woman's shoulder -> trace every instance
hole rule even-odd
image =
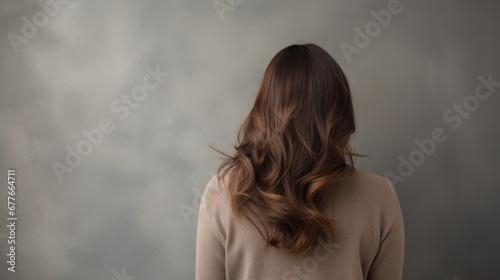
[[[399,205],[399,201],[394,187],[390,181],[381,175],[364,169],[356,168],[352,175],[344,180],[339,187],[338,191],[336,193],[347,200],[356,202],[356,204],[374,207],[382,209],[396,209]]]
[[[383,176],[368,170],[359,168],[355,168],[353,173],[342,181],[338,187],[338,189],[335,193],[339,194],[343,197],[348,197],[357,201],[364,200],[359,203],[389,205],[395,205],[399,203],[395,189],[391,182]],[[215,174],[208,182],[204,191],[201,206],[207,207],[211,212],[228,211],[230,207],[229,203],[226,179],[217,177]]]
[[[220,204],[222,197],[226,197],[225,184],[219,180],[218,176],[214,174],[208,182],[203,193],[203,195],[202,202],[207,203],[216,204]]]
[[[395,194],[395,188],[389,180],[381,175],[365,169],[358,168],[354,168],[354,172],[342,181],[341,185],[355,189],[359,191],[385,194]],[[218,200],[223,197],[227,197],[226,178],[220,178],[216,175],[213,175],[206,186],[204,193],[204,196]]]
[[[228,198],[228,194],[225,186],[225,182],[220,180],[217,175],[213,175],[207,183],[203,192],[202,198],[200,202],[200,210],[206,211],[210,213],[214,217],[220,216],[224,216],[224,213],[229,211],[230,207]]]
[[[351,176],[346,180],[348,184],[353,185],[353,184],[367,191],[387,193],[395,193],[394,187],[390,181],[385,177],[374,172],[359,168],[355,168],[355,170]]]

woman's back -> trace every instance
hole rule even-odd
[[[236,221],[232,213],[227,191],[224,182],[218,182],[215,175],[210,181],[205,190],[200,209],[197,235],[196,280],[235,279],[241,280],[282,279],[340,279],[344,280],[373,279],[401,279],[404,247],[404,229],[401,209],[393,186],[382,176],[356,168],[353,174],[341,181],[333,197],[326,200],[325,207],[322,212],[326,215],[335,219],[335,241],[330,243],[320,240],[306,252],[298,255],[291,254],[282,248],[270,247],[266,248],[265,241],[254,225],[247,220]]]
[[[392,185],[384,177],[354,168],[353,156],[363,156],[352,151],[349,142],[356,130],[354,109],[348,80],[337,62],[322,48],[314,44],[288,46],[277,53],[269,63],[253,106],[240,128],[233,156],[227,156],[208,185],[200,212],[197,242],[196,278],[205,280],[226,279],[348,279],[401,279],[404,248],[404,229],[400,206]]]

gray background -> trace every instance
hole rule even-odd
[[[0,2],[0,133],[1,224],[6,224],[7,168],[17,169],[17,273],[6,271],[6,226],[0,226],[0,279],[132,279],[194,279],[196,225],[199,197],[220,162],[220,156],[209,148],[209,143],[230,153],[241,122],[250,109],[265,68],[276,52],[292,43],[313,42],[326,49],[344,69],[352,86],[358,129],[352,142],[355,151],[371,156],[356,159],[357,166],[379,174],[398,173],[399,155],[407,159],[418,148],[414,141],[430,137],[434,129],[441,128],[447,137],[404,181],[395,184],[405,219],[406,241],[404,279],[500,279],[499,165],[499,124],[500,87],[468,115],[456,130],[442,117],[445,112],[474,94],[479,75],[500,82],[499,1],[400,1],[400,11],[357,53],[345,57],[340,46],[342,42],[355,46],[355,27],[363,28],[375,18],[370,12],[386,9],[390,0],[284,1],[220,1],[232,8],[219,16],[211,0],[197,1],[59,1],[57,12],[44,20],[40,13],[38,32],[15,47],[7,34],[23,35],[23,17],[32,22],[35,14],[43,10],[37,2],[13,0]],[[58,179],[52,166],[55,161],[65,165],[66,145],[73,149],[86,138],[81,131],[96,129],[104,118],[109,118],[115,127],[75,168]],[[110,108],[113,102],[130,93],[156,65],[170,74],[122,119]]]

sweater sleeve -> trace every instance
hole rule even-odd
[[[404,244],[405,240],[404,233],[404,225],[402,213],[396,193],[392,184],[388,181],[387,181],[390,191],[385,192],[387,196],[388,212],[385,216],[389,219],[389,223],[386,227],[386,229],[382,229],[383,233],[378,252],[372,264],[368,273],[368,280],[401,280],[402,278],[404,255]]]
[[[197,229],[196,248],[196,257],[195,280],[225,280],[225,251],[223,238],[213,222],[215,210],[215,206],[211,195],[213,190],[211,184],[209,183],[204,192],[200,205]]]

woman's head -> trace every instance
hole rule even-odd
[[[270,245],[287,249],[293,253],[303,252],[315,243],[318,236],[326,241],[329,237],[333,238],[333,229],[334,221],[321,213],[322,205],[341,180],[353,173],[354,169],[352,156],[359,155],[352,152],[349,145],[350,136],[355,132],[355,122],[353,106],[348,82],[341,68],[327,52],[315,44],[290,45],[276,54],[267,67],[253,107],[243,123],[238,134],[234,156],[227,156],[217,172],[219,179],[228,175],[226,184],[235,217],[246,216],[256,227]],[[255,224],[255,218],[259,221],[262,227]]]
[[[243,131],[243,139],[263,146],[280,144],[291,145],[287,151],[291,153],[295,151],[294,156],[302,156],[312,159],[317,159],[325,153],[329,153],[337,160],[342,160],[351,134],[355,132],[355,122],[350,90],[346,77],[337,63],[325,50],[313,44],[291,45],[280,51],[271,61],[267,68],[254,105],[249,115]],[[279,140],[288,140],[285,143]]]

